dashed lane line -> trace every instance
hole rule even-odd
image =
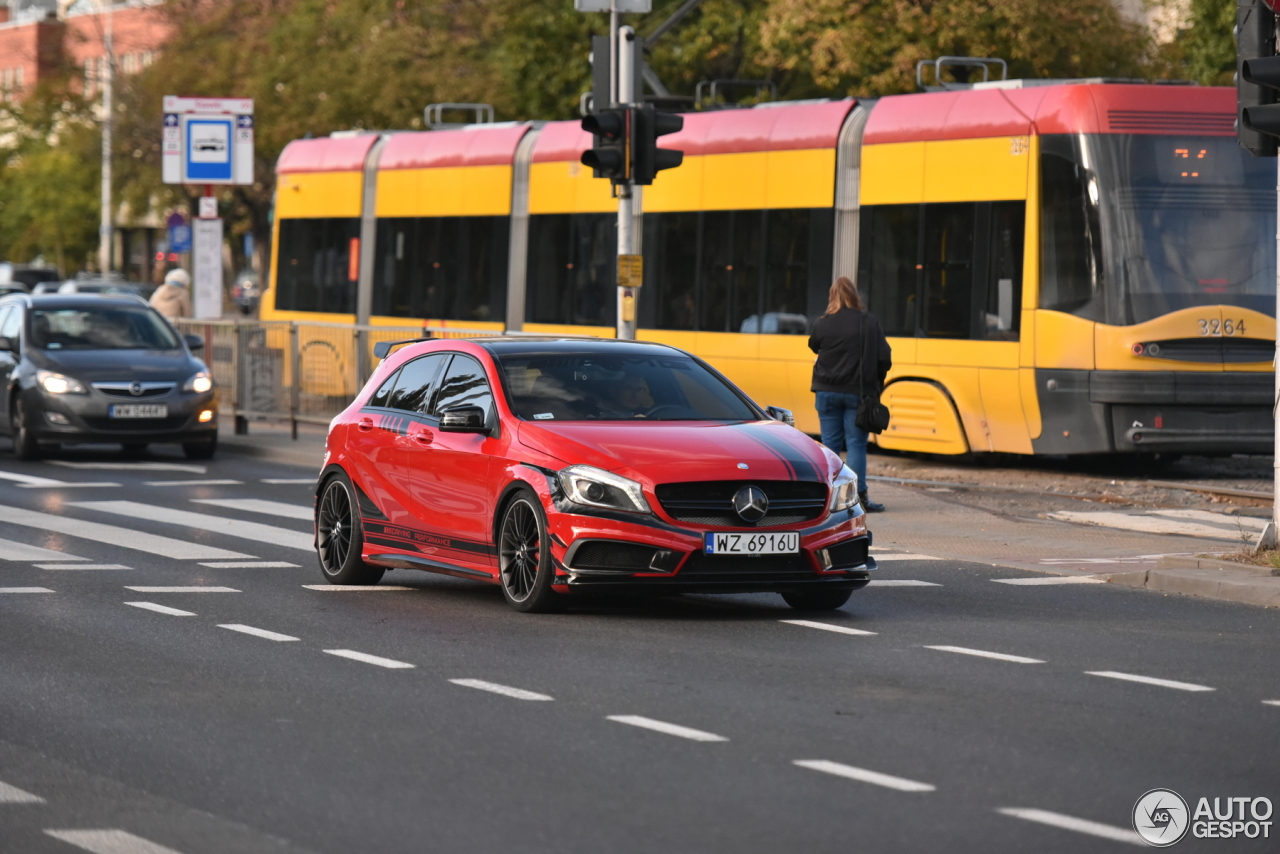
[[[55,479],[47,478],[4,471],[0,471],[0,480],[5,480],[17,484],[47,486],[62,486],[63,482]]]
[[[1004,815],[1115,841],[1144,846],[1147,844],[1133,830],[1044,810],[1028,808],[998,808],[997,812]]]
[[[243,481],[228,479],[194,479],[190,480],[176,480],[146,481],[144,485],[152,487],[179,486],[215,486],[242,485]]]
[[[780,622],[791,625],[851,635],[866,636],[872,636],[878,634],[874,632],[829,624],[814,621],[804,620],[781,620]]]
[[[0,781],[0,803],[5,804],[32,804],[45,803],[45,799],[8,784]]]
[[[215,506],[257,514],[282,517],[311,522],[315,517],[315,511],[313,507],[261,499],[192,499],[193,503]]]
[[[129,590],[141,593],[240,593],[240,590],[228,587],[216,586],[125,586]]]
[[[1115,679],[1192,692],[1207,692],[1217,690],[1211,687],[1196,684],[1126,673],[1113,671],[1086,671],[1086,675],[1091,675]]]
[[[142,601],[136,602],[125,602],[124,604],[141,609],[172,616],[195,616],[195,613],[150,602]]]
[[[927,555],[895,553],[889,554],[874,554],[873,556],[877,563],[882,562],[905,561],[938,561],[943,559],[941,558]]]
[[[925,648],[934,650],[985,658],[1015,663],[1029,664],[1046,663],[1042,660],[1020,656],[962,647],[956,646],[939,645],[935,646],[926,646]]]
[[[55,830],[45,829],[45,834],[94,854],[180,854],[174,850],[119,829]]]
[[[703,742],[727,742],[727,738],[716,734],[636,715],[616,715],[607,717],[608,720],[691,740]]]
[[[72,506],[153,522],[176,525],[222,534],[242,539],[314,553],[313,534],[300,532],[262,524],[225,517],[221,517],[124,500],[109,501],[71,502]],[[227,555],[232,558],[248,556],[242,555]]]
[[[990,579],[994,582],[1011,585],[1024,586],[1042,586],[1084,584],[1097,584],[1106,583],[1104,579],[1091,576],[1047,576],[1045,577],[999,579]]]
[[[129,570],[133,568],[118,564],[91,564],[81,563],[79,564],[35,564],[36,567],[43,570]]]
[[[872,579],[869,585],[877,587],[939,587],[943,585],[919,580],[899,579]]]
[[[260,480],[263,483],[274,485],[316,485],[317,478],[265,478]]]
[[[50,589],[42,587],[0,587],[0,594],[12,593],[17,594],[40,593],[53,593],[54,591]]]
[[[1267,705],[1274,706],[1280,706],[1280,700],[1263,700],[1262,703]]]
[[[34,528],[47,532],[58,533],[173,559],[184,560],[240,559],[254,557],[242,553],[142,532],[132,529],[54,514],[38,512],[0,504],[0,524],[11,524]]]
[[[332,650],[322,650],[327,654],[345,658],[390,669],[414,669],[416,665],[346,649],[334,649]]]
[[[526,701],[551,701],[555,698],[548,695],[476,679],[448,679],[452,684],[472,688]]]
[[[59,552],[5,539],[0,539],[0,560],[17,561],[80,561],[86,559]]]
[[[347,585],[319,584],[317,585],[302,585],[303,588],[317,591],[330,592],[356,592],[407,591],[417,589],[412,587],[392,585]]]
[[[204,567],[220,569],[263,568],[299,568],[298,564],[280,561],[223,561],[221,562],[202,562],[197,565]]]
[[[937,788],[933,785],[827,760],[794,760],[793,764],[812,770],[905,792],[932,792]]]
[[[219,624],[217,627],[273,641],[282,642],[299,641],[299,638],[241,624]]]

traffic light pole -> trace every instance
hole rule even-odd
[[[634,28],[627,26],[617,30],[613,54],[615,61],[612,77],[616,80],[616,102],[618,106],[629,106],[637,101],[637,81],[634,76],[636,43]],[[635,254],[634,218],[640,213],[641,196],[629,179],[616,185],[618,202],[617,223],[617,253],[618,257]],[[636,336],[636,288],[619,286],[617,292],[616,338],[634,340]],[[627,148],[626,155],[629,163],[632,155],[630,148],[633,137],[632,130],[629,126],[626,130]],[[616,22],[616,13],[612,16]]]

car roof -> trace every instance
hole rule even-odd
[[[136,295],[128,294],[54,294],[12,294],[5,298],[5,303],[23,303],[34,309],[88,309],[108,307],[149,307],[146,302]]]
[[[529,356],[565,354],[650,355],[687,355],[682,351],[668,345],[653,342],[600,338],[522,337],[472,338],[472,342],[484,348],[496,357]]]

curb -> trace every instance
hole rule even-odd
[[[1280,607],[1280,578],[1261,576],[1237,569],[1215,568],[1164,568],[1103,576],[1109,583],[1131,587],[1221,600],[1264,607]]]
[[[1157,559],[1157,569],[1174,569],[1231,570],[1263,577],[1280,576],[1280,568],[1265,566],[1201,557],[1192,557],[1173,555],[1163,555]]]

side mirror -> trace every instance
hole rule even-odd
[[[463,433],[482,433],[486,432],[485,422],[486,418],[485,410],[479,406],[470,405],[456,407],[445,411],[442,415],[439,426],[440,432]]]
[[[792,411],[782,408],[773,406],[769,406],[764,410],[770,419],[782,422],[793,427],[795,426],[795,420]]]
[[[17,340],[7,337],[0,336],[0,352],[6,352],[17,353],[19,348]]]
[[[203,337],[193,334],[184,335],[184,339],[189,349],[194,352],[203,350],[205,345]]]

